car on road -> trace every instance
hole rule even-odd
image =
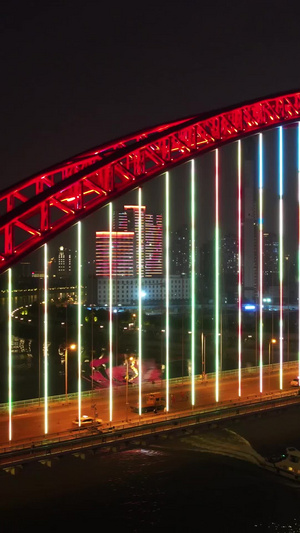
[[[299,387],[299,377],[295,377],[295,379],[294,377],[290,383],[290,385],[295,387]]]
[[[82,415],[80,418],[80,425],[81,427],[90,426],[98,426],[103,424],[102,420],[98,418],[94,418],[90,416],[86,415]],[[78,416],[72,423],[73,423],[73,425],[79,426],[79,421]]]

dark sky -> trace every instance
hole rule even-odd
[[[276,0],[184,1],[147,2],[137,1],[112,2],[81,0],[39,1],[29,0],[21,2],[11,0],[1,4],[1,23],[0,45],[1,63],[0,106],[1,142],[0,146],[1,166],[0,188],[4,187],[57,162],[91,147],[135,130],[177,118],[220,108],[254,98],[279,92],[300,89],[300,42],[298,1],[280,2]]]

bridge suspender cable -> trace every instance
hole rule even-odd
[[[283,387],[282,373],[283,353],[283,152],[282,148],[283,142],[282,131],[282,127],[279,127],[279,281],[280,303],[279,310],[280,308],[279,327],[279,347],[280,351],[279,366],[279,387],[281,391]]]
[[[44,433],[47,434],[48,432],[48,247],[46,243],[44,246]]]
[[[259,222],[258,226],[259,230],[259,312],[260,316],[259,325],[259,364],[260,372],[259,370],[260,380],[260,393],[264,392],[263,391],[263,138],[262,134],[259,134]]]
[[[165,282],[166,288],[166,324],[165,328],[166,336],[166,410],[169,411],[169,228],[170,221],[169,218],[169,172],[166,172],[165,181],[165,203],[166,217],[165,228],[166,242],[165,246],[166,256],[166,278]]]
[[[239,139],[238,144],[238,394],[241,398],[241,363],[242,353],[241,347],[242,325],[242,195],[241,172],[241,142]]]
[[[139,186],[138,193],[138,242],[139,269],[138,285],[139,287],[138,294],[139,292],[138,302],[139,300],[139,321],[138,354],[139,376],[139,415],[143,414],[142,413],[142,257],[144,257],[144,253],[142,256],[142,190]]]
[[[194,159],[191,162],[191,351],[192,371],[191,394],[191,403],[193,407],[195,404],[195,164]]]
[[[81,253],[81,220],[78,223],[78,249],[77,253],[78,257],[78,313],[78,414],[79,428],[81,425],[81,330],[82,308],[82,304],[81,287],[82,283],[81,278],[81,264],[82,260]]]
[[[215,154],[215,399],[217,403],[219,400],[219,333],[219,156],[218,149],[216,149]]]
[[[12,272],[11,267],[8,271],[8,396],[9,418],[9,441],[12,440]]]
[[[113,283],[112,260],[113,249],[112,240],[112,202],[109,205],[109,366],[110,370],[109,401],[109,418],[111,423],[113,416],[113,383],[112,379],[113,375],[113,325],[112,321],[113,317]]]
[[[298,375],[300,378],[300,122],[298,122]]]

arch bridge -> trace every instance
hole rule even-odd
[[[146,129],[91,149],[36,174],[0,192],[0,274],[5,271],[34,250],[77,222],[113,200],[159,175],[198,156],[229,143],[280,125],[294,123],[299,120],[300,106],[300,92],[291,92],[249,102],[223,110],[194,116]]]

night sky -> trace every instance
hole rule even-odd
[[[111,2],[80,0],[50,2],[29,0],[22,2],[12,0],[1,4],[1,32],[0,36],[1,70],[0,98],[1,136],[1,172],[0,187],[3,188],[68,157],[109,140],[148,126],[281,92],[300,89],[300,57],[299,2],[292,0],[287,2],[235,0],[225,1],[145,2],[137,1]],[[153,194],[155,184],[149,185],[149,193],[144,195],[150,205],[153,198],[153,209],[161,209],[162,195]],[[184,192],[186,185],[183,179],[185,170],[178,178]],[[205,174],[205,166],[199,173]]]

